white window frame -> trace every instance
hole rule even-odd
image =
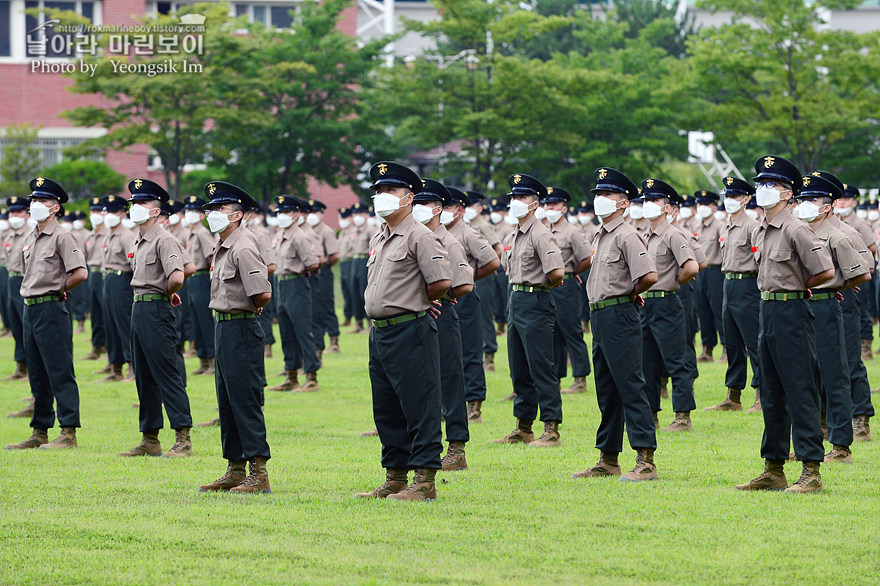
[[[66,62],[76,58],[56,57],[28,57],[26,53],[26,38],[28,33],[25,10],[25,0],[11,0],[10,11],[10,42],[11,56],[0,56],[0,63],[28,63],[41,58],[47,63]],[[91,0],[93,4],[93,17],[92,24],[98,26],[103,25],[103,0]],[[65,0],[75,2],[78,15],[82,13],[82,0]],[[45,4],[45,0],[37,0],[41,9]]]

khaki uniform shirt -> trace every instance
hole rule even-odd
[[[596,235],[599,231],[600,227],[595,224],[591,222],[581,226],[582,231],[586,234],[589,242],[592,242]]]
[[[831,257],[813,232],[806,223],[794,217],[787,206],[773,218],[772,222],[768,222],[766,216],[756,230],[754,236],[755,258],[758,264],[758,288],[762,291],[772,292],[801,291],[806,290],[806,281],[812,276],[834,268]]]
[[[351,258],[350,243],[351,239],[350,236],[353,226],[349,224],[349,227],[340,230],[338,234],[337,239],[340,256],[340,260],[343,260]]]
[[[759,224],[757,220],[753,220],[743,212],[735,220],[730,216],[721,231],[722,271],[740,273],[756,273],[758,269],[752,249],[753,243],[752,237]]]
[[[211,258],[213,253],[215,237],[200,223],[191,226],[189,231],[186,235],[186,243],[185,248],[193,262],[197,271],[206,270],[210,267]]]
[[[515,230],[516,226],[511,226],[503,221],[493,226],[497,236],[501,242],[511,233]]]
[[[21,256],[23,267],[23,278],[20,290],[22,297],[38,297],[50,294],[58,294],[63,290],[69,273],[77,269],[86,267],[84,253],[73,235],[60,227],[56,219],[51,219],[40,233],[39,226],[27,234],[22,245]]]
[[[430,304],[425,285],[448,279],[451,280],[452,276],[447,254],[436,235],[424,225],[414,220],[410,213],[398,225],[392,234],[387,224],[383,224],[383,229],[370,241],[371,251],[366,263],[368,272],[367,286],[365,292],[365,307],[367,314],[374,319],[386,318],[404,313],[426,311]]]
[[[349,234],[349,252],[351,256],[360,255],[368,255],[371,249],[370,244],[372,238],[376,231],[376,227],[372,227],[365,223],[359,227],[354,227]]]
[[[574,273],[581,262],[590,257],[592,253],[591,245],[587,235],[585,232],[570,224],[563,217],[556,224],[551,226],[550,229],[562,254],[565,273],[570,274]]]
[[[497,234],[494,228],[482,215],[477,215],[468,225],[475,230],[485,238],[489,244],[493,248],[501,243],[501,239]],[[463,218],[460,222],[463,222]]]
[[[680,289],[679,277],[682,267],[687,260],[696,260],[688,243],[688,239],[678,230],[671,226],[665,221],[661,221],[655,230],[649,230],[647,240],[647,247],[650,257],[654,262],[658,275],[658,282],[649,289],[653,291],[676,291]]]
[[[834,264],[835,277],[818,287],[822,289],[838,289],[843,286],[845,281],[869,272],[869,266],[856,249],[850,237],[832,225],[826,220],[815,230],[815,234],[831,257]]]
[[[609,298],[632,294],[636,281],[646,274],[657,271],[648,251],[646,245],[633,226],[625,222],[621,216],[601,226],[592,244],[593,251],[593,261],[587,283],[587,293],[591,302],[598,302]]]
[[[503,254],[505,266],[510,284],[533,286],[547,286],[546,275],[557,269],[564,269],[562,254],[556,241],[551,231],[532,215],[521,225],[505,239]]]
[[[860,235],[863,241],[869,246],[876,243],[876,237],[867,220],[858,217],[854,210],[847,216],[842,218],[842,221],[856,230]]]
[[[103,270],[131,272],[132,268],[128,254],[135,236],[135,231],[129,230],[120,225],[116,229],[108,233],[104,241],[102,255],[102,261],[101,266]]]
[[[454,224],[446,227],[447,231],[461,243],[464,248],[468,261],[473,270],[486,265],[499,258],[487,240],[478,232],[460,219]]]
[[[829,214],[824,222],[830,222],[832,226],[840,231],[845,235],[849,237],[851,242],[863,259],[869,268],[873,268],[874,264],[874,257],[868,247],[868,243],[864,242],[860,233],[833,214]]]
[[[336,238],[336,235],[332,228],[323,222],[321,222],[312,228],[318,240],[318,252],[325,258],[325,262],[329,263],[329,259],[331,255],[339,253],[339,244]]]
[[[131,283],[134,294],[160,294],[167,295],[167,280],[175,270],[183,271],[183,250],[177,238],[157,223],[152,225],[142,237],[138,231],[132,243],[132,265],[134,270]]]
[[[686,238],[691,249],[695,255],[695,259],[699,265],[708,264],[708,260],[703,252],[697,237],[683,225],[680,221],[677,221],[671,225],[682,233]]]
[[[314,235],[304,231],[298,226],[294,225],[284,230],[279,243],[276,261],[276,275],[283,276],[295,274],[302,275],[307,268],[318,264],[318,256],[315,246]]]
[[[233,231],[225,240],[216,242],[211,271],[211,299],[208,307],[216,311],[227,313],[255,312],[257,309],[250,298],[256,295],[271,292],[271,286],[268,280],[268,269],[261,259],[254,242],[240,228]]]
[[[10,229],[4,247],[6,251],[7,263],[7,270],[11,273],[23,273],[23,261],[21,251],[26,237],[32,229],[25,224],[22,228],[15,230]]]
[[[474,271],[472,267],[468,262],[467,256],[463,245],[441,224],[434,232],[447,254],[452,276],[450,290],[463,285],[474,284]]]
[[[95,230],[90,233],[85,243],[85,252],[88,266],[93,269],[100,270],[102,264],[104,245],[108,230],[102,226],[99,230]]]
[[[267,266],[272,265],[276,265],[276,251],[273,247],[271,233],[266,229],[260,226],[250,227],[238,228],[244,231],[244,235],[246,235],[252,239],[260,254],[261,259]]]
[[[721,244],[720,245],[721,230],[723,226],[713,215],[698,224],[695,231],[702,250],[705,255],[710,266],[717,265],[721,265],[722,261]]]

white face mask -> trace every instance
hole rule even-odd
[[[297,224],[298,226],[302,226],[305,222],[305,217],[301,215],[297,218]]]
[[[681,207],[680,210],[680,215],[682,219],[688,219],[692,217],[693,215],[693,209],[690,207]]]
[[[454,220],[454,213],[444,210],[440,213],[440,222],[445,226],[451,224]]]
[[[577,216],[573,215],[568,215],[566,218],[568,223],[572,225],[578,225],[578,220]]]
[[[230,222],[228,215],[219,210],[215,210],[210,212],[207,216],[209,227],[212,233],[218,233],[223,231],[229,226]]]
[[[72,223],[70,222],[61,222],[61,226],[64,230],[68,231],[72,231],[73,227]]]
[[[10,216],[9,220],[9,224],[15,231],[23,227],[27,221],[27,219],[23,217]]]
[[[293,216],[283,213],[279,213],[276,217],[278,227],[285,229],[293,225]]]
[[[197,223],[201,221],[200,215],[197,211],[193,210],[186,210],[184,215],[186,220],[188,224],[192,225]]]
[[[667,214],[666,219],[667,223],[669,224],[673,224],[675,220],[675,218],[671,215]]]
[[[745,212],[747,216],[754,220],[758,220],[758,213],[756,210],[752,209],[746,209]]]
[[[41,222],[46,220],[51,216],[50,208],[39,202],[35,201],[30,204],[29,212],[30,210],[30,217],[37,222]]]
[[[321,219],[320,218],[317,214],[313,213],[309,213],[306,218],[306,222],[311,226],[316,226],[320,223]]]
[[[630,217],[635,220],[643,219],[645,217],[644,212],[643,205],[631,205],[629,209],[630,211]]]
[[[562,218],[563,212],[559,210],[546,210],[545,213],[546,217],[551,224],[555,224]]]
[[[90,216],[90,220],[93,227],[97,227],[103,224],[104,220],[104,215],[100,213],[91,213]]]
[[[369,216],[371,217],[367,217],[367,224],[372,227],[376,227],[379,223],[377,217],[375,217]],[[381,218],[381,216],[378,217]]]
[[[697,205],[696,211],[699,217],[703,219],[709,218],[713,213],[711,207],[704,205]]]
[[[413,208],[412,214],[414,219],[418,222],[422,224],[427,224],[433,217],[433,208],[422,204],[415,204]]]
[[[583,226],[584,226],[590,223],[591,221],[590,217],[584,214],[582,215],[578,215],[578,222]]]
[[[3,232],[9,230],[10,226],[9,221],[5,219],[0,219],[0,232]]]
[[[631,212],[629,207],[627,207],[626,209],[625,207],[623,214],[623,218],[627,218],[629,217]]]
[[[499,223],[504,220],[503,219],[502,215],[500,213],[496,212],[491,212],[490,215],[490,222],[494,225]]]
[[[120,224],[121,218],[117,215],[112,213],[108,213],[104,218],[104,222],[107,227],[112,229]]]
[[[468,207],[464,212],[463,218],[466,223],[470,223],[473,219],[477,217],[478,213],[476,209]]]
[[[877,221],[880,217],[880,211],[871,209],[873,210],[868,210],[868,212],[867,219],[872,222]]]
[[[256,227],[260,226],[262,223],[262,218],[258,217],[256,217],[249,220],[248,224],[251,226]]]
[[[509,205],[509,214],[518,219],[524,218],[529,212],[529,205],[522,201],[517,199],[512,199]]]
[[[849,215],[852,211],[852,207],[835,207],[833,211],[836,214],[842,216],[840,217],[845,217]]]
[[[139,204],[134,204],[129,211],[129,216],[132,222],[137,225],[141,225],[145,223],[150,217],[150,209],[143,206]]]
[[[724,198],[724,207],[727,212],[731,214],[737,213],[742,207],[742,203],[737,200],[730,197]]]
[[[642,209],[644,217],[649,220],[653,220],[659,217],[662,213],[662,207],[656,203],[649,201],[643,204]]]
[[[517,225],[518,222],[516,218],[510,214],[509,214],[503,217],[503,219],[506,224],[512,226]]]
[[[268,216],[266,220],[269,227],[278,227],[278,223],[277,216]]]
[[[136,225],[130,218],[126,217],[124,218],[123,218],[121,222],[124,228],[131,230],[131,229],[135,228]]]
[[[799,204],[797,212],[797,217],[806,222],[813,222],[818,216],[820,207],[813,203],[808,201],[805,201]]]
[[[597,196],[593,202],[596,215],[603,219],[610,216],[617,211],[617,202],[605,196]]]
[[[354,225],[358,227],[363,226],[366,222],[366,217],[365,217],[361,215],[357,215],[353,217],[353,221]]]
[[[724,211],[720,210],[716,210],[714,213],[714,216],[717,220],[722,222],[727,220],[727,213]]]
[[[341,229],[345,229],[349,227],[351,225],[351,221],[350,220],[346,218],[341,218],[343,219],[339,219],[339,226]]]
[[[545,219],[547,216],[546,217],[546,212],[543,208],[539,206],[535,211],[535,215],[536,219],[540,221]]]
[[[773,188],[762,187],[756,190],[756,201],[758,205],[766,209],[772,208],[780,202],[781,198],[781,193]]]
[[[386,221],[383,217],[379,216],[375,217],[377,218],[373,218],[373,225],[378,226],[380,226],[386,223]]]
[[[867,217],[867,210],[861,209],[860,209],[856,211],[856,213],[859,218],[866,219]]]
[[[181,220],[179,215],[175,214],[174,214],[169,217],[169,222],[171,226],[179,224]]]
[[[85,226],[85,222],[82,220],[75,220],[73,223],[73,229],[76,230],[82,230]]]
[[[390,193],[378,193],[373,196],[374,210],[378,216],[385,217],[393,213],[402,207],[400,203],[401,199],[395,195]]]

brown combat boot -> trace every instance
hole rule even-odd
[[[540,437],[534,441],[529,443],[529,447],[556,447],[561,444],[560,435],[558,429],[559,422],[555,421],[544,422],[544,431]]]
[[[735,389],[728,387],[726,397],[723,401],[716,405],[711,407],[706,407],[704,411],[741,411],[742,407],[741,398],[742,390]]]
[[[516,396],[516,394],[517,393],[513,392],[511,393],[502,399],[502,401],[511,401],[515,400]]]
[[[726,347],[722,347],[722,353],[721,355],[716,362],[719,363],[727,363],[728,359]]]
[[[33,416],[34,410],[34,404],[32,400],[28,406],[18,411],[7,414],[7,418],[28,418]]]
[[[714,362],[712,354],[713,354],[714,347],[710,346],[703,346],[703,353],[697,357],[697,361],[703,363],[709,363]]]
[[[828,439],[827,421],[827,417],[826,413],[820,413],[820,426],[823,436],[823,440],[827,441]]]
[[[397,493],[403,490],[407,487],[407,483],[408,469],[394,469],[390,468],[386,470],[386,479],[383,484],[369,492],[356,494],[356,498],[377,498],[381,499]]]
[[[204,427],[219,426],[220,422],[220,418],[218,417],[209,421],[197,423],[196,426],[199,427]]]
[[[110,362],[106,363],[104,367],[98,370],[95,371],[94,370],[92,374],[107,374],[112,373],[112,369],[113,365]]]
[[[74,333],[84,333],[85,329],[85,320],[79,320],[77,321],[78,325]]]
[[[658,412],[653,412],[653,421],[655,430],[660,428],[659,420],[658,416]]]
[[[16,362],[16,369],[10,376],[6,377],[6,380],[23,380],[28,378],[27,373],[26,362]]]
[[[668,386],[669,377],[662,377],[660,381],[660,395],[661,399],[669,399]]]
[[[561,391],[562,394],[576,394],[583,393],[587,391],[587,387],[585,377],[575,377],[571,386]]]
[[[175,442],[171,449],[163,455],[168,458],[181,458],[190,456],[193,452],[190,434],[191,428],[187,427],[175,430]]]
[[[524,443],[529,444],[535,440],[534,434],[532,428],[533,420],[517,419],[517,426],[512,432],[501,438],[493,441],[493,443],[500,444],[509,444]]]
[[[762,407],[760,397],[760,389],[756,387],[755,392],[755,400],[753,405],[747,411],[747,413],[757,413],[762,412]]]
[[[205,375],[214,375],[215,373],[215,359],[213,358],[209,358],[207,367],[203,373]]]
[[[250,460],[249,464],[250,474],[237,486],[230,489],[230,493],[243,494],[266,493],[271,493],[266,464],[268,459],[262,457],[255,457]]]
[[[109,375],[97,382],[118,382],[124,380],[123,369],[123,364],[111,364],[111,370]]]
[[[204,374],[207,368],[208,364],[208,359],[204,358],[199,358],[199,365],[198,369],[192,372],[192,375],[200,375]]]
[[[183,358],[192,358],[197,356],[194,341],[190,341],[189,350],[183,352]],[[185,341],[183,346],[185,349]]]
[[[125,379],[123,380],[130,381],[135,381],[135,377],[132,363],[128,363],[127,366]]]
[[[505,335],[506,323],[502,322],[498,322],[496,326],[496,336],[500,336]]]
[[[467,401],[467,417],[469,423],[482,423],[482,419],[481,408],[483,401],[477,400],[472,401]]]
[[[757,477],[744,484],[737,485],[735,488],[742,491],[748,491],[769,490],[776,491],[785,490],[787,486],[787,481],[784,471],[784,460],[765,460],[764,471]]]
[[[434,479],[437,471],[433,469],[420,468],[415,471],[413,483],[408,486],[404,489],[396,493],[387,496],[388,499],[398,501],[432,501],[437,498]]]
[[[353,330],[352,329],[350,333],[354,334],[361,333],[364,331],[363,323],[363,319],[358,319],[356,320],[355,321],[355,326]]]
[[[657,469],[654,463],[654,449],[637,449],[636,465],[633,470],[620,476],[619,480],[629,482],[638,482],[658,479]]]
[[[447,453],[441,461],[441,471],[456,471],[468,469],[466,458],[464,442],[450,442],[448,448]]]
[[[92,346],[90,353],[84,356],[83,359],[88,361],[95,360],[99,359],[102,354],[102,348],[97,346]]]
[[[856,415],[853,419],[853,437],[854,441],[864,442],[871,441],[870,424],[869,425],[870,416],[866,415]]]
[[[690,417],[690,411],[686,412],[676,412],[675,417],[673,422],[659,431],[672,432],[683,432],[692,431],[692,423]]]
[[[802,494],[806,494],[821,491],[823,487],[819,470],[820,466],[820,462],[812,462],[804,461],[801,475],[799,479],[789,487],[785,489],[785,493]]]
[[[339,353],[341,352],[339,344],[339,336],[330,336],[330,343],[328,349],[328,353]]]
[[[77,448],[76,428],[72,427],[61,427],[59,436],[51,442],[39,446],[40,449],[56,449]]]
[[[265,344],[264,358],[271,358],[273,357],[272,346],[269,344]]]
[[[352,320],[351,316],[346,316],[343,322],[340,327],[347,327],[351,325]]]
[[[833,445],[832,450],[827,454],[825,456],[823,461],[826,463],[830,463],[834,462],[839,463],[853,463],[852,452],[848,446],[838,445]]]
[[[16,444],[10,444],[4,447],[5,449],[10,450],[31,449],[38,448],[43,445],[48,443],[48,439],[47,430],[34,428],[30,437]]]
[[[229,460],[226,472],[219,478],[208,484],[200,486],[199,491],[203,492],[220,491],[228,491],[237,486],[245,479],[246,475],[245,461],[235,461]]]
[[[872,340],[865,339],[861,340],[861,353],[861,357],[863,361],[868,360],[873,360],[873,353],[871,348],[872,344]]]
[[[162,450],[159,438],[159,430],[143,432],[141,442],[128,451],[117,454],[122,457],[154,456],[162,456]]]
[[[618,463],[618,453],[610,453],[600,452],[600,457],[598,462],[592,467],[584,471],[573,474],[572,477],[576,479],[583,478],[600,477],[621,476],[621,469]]]
[[[483,365],[484,371],[495,372],[494,353],[485,353],[484,358]]]
[[[379,434],[377,429],[374,429],[369,431],[361,432],[360,436],[363,437],[377,437]]]
[[[296,370],[286,370],[286,377],[284,381],[279,384],[272,387],[269,387],[265,390],[272,391],[292,391],[300,388],[297,372]]]
[[[294,392],[315,392],[321,390],[317,378],[317,371],[305,373],[306,380],[302,386],[298,388],[294,389]]]

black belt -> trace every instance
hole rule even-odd
[[[31,306],[51,301],[61,301],[61,296],[57,294],[48,294],[43,296],[24,298],[24,302],[26,306]]]
[[[805,293],[802,291],[772,292],[761,291],[761,301],[785,301],[796,300],[805,298]]]
[[[415,312],[407,313],[389,318],[383,319],[371,319],[371,323],[374,327],[381,328],[393,325],[396,325],[415,320],[426,315],[426,311],[419,312]]]
[[[646,299],[657,298],[661,298],[676,295],[678,291],[648,291],[641,294],[642,297]]]
[[[254,312],[247,311],[236,313],[231,313],[214,311],[217,321],[226,321],[236,319],[257,318],[258,314]]]
[[[530,293],[535,292],[549,292],[551,289],[547,287],[527,285],[514,284],[510,286],[514,292],[526,292]]]
[[[621,296],[613,297],[597,302],[590,302],[589,305],[590,310],[600,310],[609,307],[632,302],[632,299],[627,295]]]
[[[752,272],[727,272],[724,277],[728,280],[739,280],[749,278],[756,278],[758,273]]]
[[[161,294],[134,294],[134,302],[141,302],[164,301],[168,301],[168,296]]]
[[[281,275],[277,277],[279,281],[283,281],[301,278],[305,275],[301,274],[290,274],[288,275]]]

